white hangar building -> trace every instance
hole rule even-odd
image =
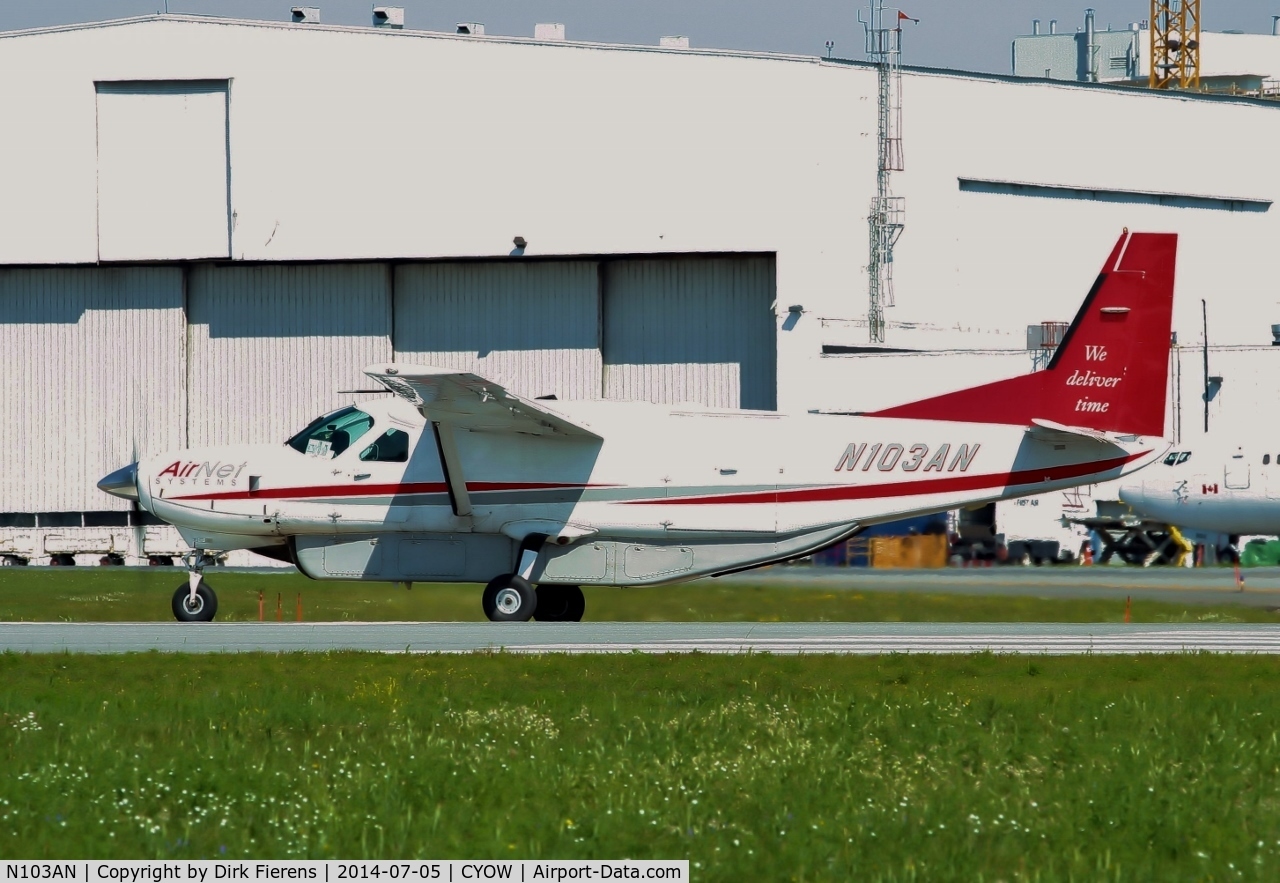
[[[1280,106],[1252,99],[1158,94],[1137,90],[916,68],[903,77],[906,170],[894,176],[909,217],[895,254],[897,305],[888,311],[887,351],[867,347],[867,214],[876,179],[876,73],[865,65],[804,57],[162,15],[97,24],[0,34],[0,368],[4,376],[0,441],[0,554],[34,542],[37,555],[121,547],[117,531],[143,524],[94,482],[144,452],[211,443],[281,440],[364,385],[362,366],[390,360],[467,367],[525,394],[681,401],[764,409],[871,408],[1030,369],[1027,326],[1072,317],[1122,227],[1181,232],[1173,430],[1189,441],[1199,432],[1201,299],[1207,301],[1214,373],[1225,377],[1213,403],[1215,423],[1238,428],[1275,401],[1280,349],[1269,346],[1280,311],[1272,270],[1280,229],[1274,147],[1280,140]]]

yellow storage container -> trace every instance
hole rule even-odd
[[[946,566],[948,553],[947,536],[939,534],[929,534],[900,537],[876,537],[869,540],[870,564],[873,568],[904,569],[941,568]]]

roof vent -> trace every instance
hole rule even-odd
[[[565,25],[562,23],[536,23],[534,31],[534,39],[546,41],[565,41]]]
[[[485,28],[484,24],[475,22],[460,22],[456,24],[456,34],[461,35],[466,35],[481,36],[485,34]]]
[[[295,6],[291,8],[292,21],[296,23],[303,23],[316,24],[320,23],[320,11],[319,7],[309,6]]]
[[[690,48],[689,38],[686,36],[661,36],[659,44],[660,48],[675,49],[686,49]]]
[[[372,26],[396,29],[402,29],[404,25],[404,7],[392,6],[374,6],[372,13]]]

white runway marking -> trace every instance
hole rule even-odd
[[[221,623],[209,624],[145,623],[4,623],[0,625],[0,651],[31,653],[116,653],[150,651],[186,653],[356,651],[406,653],[506,651],[524,653],[751,653],[800,654],[966,653],[977,652],[1054,655],[1192,652],[1280,654],[1280,625],[1169,624],[909,623],[660,623],[499,624],[485,623]]]

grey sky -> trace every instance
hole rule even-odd
[[[407,28],[451,31],[457,21],[483,22],[489,34],[531,36],[535,22],[564,22],[568,39],[655,45],[660,35],[687,35],[693,46],[770,51],[814,55],[825,54],[825,41],[833,40],[837,57],[862,58],[863,36],[857,17],[857,0],[790,0],[770,3],[736,0],[379,0],[406,8]],[[1010,70],[1010,41],[1016,35],[1029,33],[1032,18],[1058,19],[1060,32],[1074,32],[1081,24],[1086,3],[1057,0],[902,0],[903,10],[921,24],[904,23],[904,63],[1006,73]],[[163,9],[164,0],[1,0],[0,31],[147,14]],[[1280,0],[1204,0],[1204,29],[1270,33],[1272,14],[1280,14]],[[246,18],[288,20],[291,3],[250,0],[169,0],[169,11]],[[1149,0],[1094,0],[1099,28],[1122,28],[1149,15]],[[321,8],[322,23],[369,25],[372,4],[366,0],[309,0]]]

